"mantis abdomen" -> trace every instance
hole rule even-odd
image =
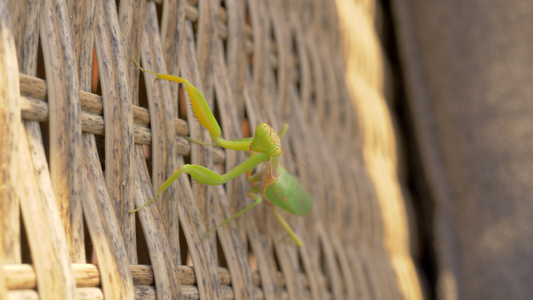
[[[306,215],[311,212],[313,204],[313,200],[311,196],[303,186],[289,173],[282,167],[280,165],[280,176],[267,185],[264,191],[265,198],[270,202],[292,214],[299,215]]]

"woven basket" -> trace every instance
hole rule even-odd
[[[337,6],[327,0],[307,1],[120,1],[118,8],[114,1],[10,1],[0,0],[0,199],[0,299],[153,299],[372,299],[421,298],[420,287],[410,255],[406,216],[396,175],[394,136],[383,97],[381,56],[373,24],[375,11],[373,1],[338,1]],[[244,175],[222,186],[194,185],[184,174],[151,205],[135,214],[128,212],[150,200],[161,184],[184,163],[198,164],[223,173],[245,160],[248,154],[190,143],[185,136],[208,142],[209,134],[200,126],[189,107],[189,99],[178,84],[155,80],[152,74],[141,74],[130,58],[138,60],[146,69],[186,77],[202,92],[220,122],[224,138],[235,139],[249,134],[258,123],[268,121],[259,104],[263,105],[271,125],[278,130],[285,122],[291,126],[282,147],[292,153],[321,180],[338,202],[297,162],[285,153],[281,162],[314,196],[314,210],[309,216],[300,217],[282,213],[306,245],[296,248],[264,203],[223,227],[203,243],[199,239],[210,229],[253,202],[247,198],[248,183]]]

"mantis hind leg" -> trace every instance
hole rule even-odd
[[[285,220],[284,220],[275,207],[274,204],[268,203],[273,213],[276,218],[287,232],[291,238],[298,246],[298,247],[302,247],[303,246],[303,242],[301,240]]]
[[[245,208],[239,212],[221,223],[214,228],[212,229],[204,235],[201,240],[202,242],[218,229],[223,226],[232,221],[249,210],[257,205],[262,202],[262,200],[261,196],[252,192],[249,192],[247,196],[254,200],[254,203],[253,203]]]

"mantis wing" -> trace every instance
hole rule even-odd
[[[277,180],[274,180],[265,187],[264,192],[265,198],[270,202],[292,214],[299,215],[306,215],[311,212],[313,204],[313,200],[311,196],[303,186],[289,173],[282,167],[280,167],[280,175]]]

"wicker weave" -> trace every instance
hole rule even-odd
[[[121,1],[118,8],[114,1],[12,1],[0,0],[0,184],[0,264],[0,299],[75,299],[129,299],[134,298],[183,299],[376,299],[421,298],[420,289],[410,255],[405,211],[396,177],[394,138],[381,142],[382,129],[386,137],[393,134],[382,96],[381,59],[373,23],[374,7],[372,1],[339,1],[337,8],[331,1],[210,1],[206,0],[170,1]],[[184,175],[150,206],[133,215],[127,212],[147,201],[158,187],[186,161],[224,172],[246,159],[246,154],[188,143],[185,136],[209,142],[209,136],[181,100],[189,100],[177,84],[153,80],[153,74],[140,74],[130,59],[137,58],[146,69],[183,76],[199,88],[215,111],[226,139],[238,138],[266,119],[258,104],[261,100],[273,128],[291,125],[283,147],[299,158],[340,199],[336,202],[301,165],[285,155],[282,164],[302,182],[314,196],[314,211],[305,218],[285,215],[306,246],[299,248],[286,239],[285,232],[264,204],[221,228],[204,243],[199,241],[206,231],[252,202],[246,196],[249,185],[244,176],[219,187],[194,184]],[[346,24],[348,12],[356,12],[358,34],[343,37],[358,55],[359,61],[344,60],[337,10],[342,24]],[[359,73],[345,81],[345,61],[355,66]],[[386,155],[385,181],[376,182],[381,174],[378,155]],[[378,107],[377,113],[362,114],[372,108],[361,101]]]

